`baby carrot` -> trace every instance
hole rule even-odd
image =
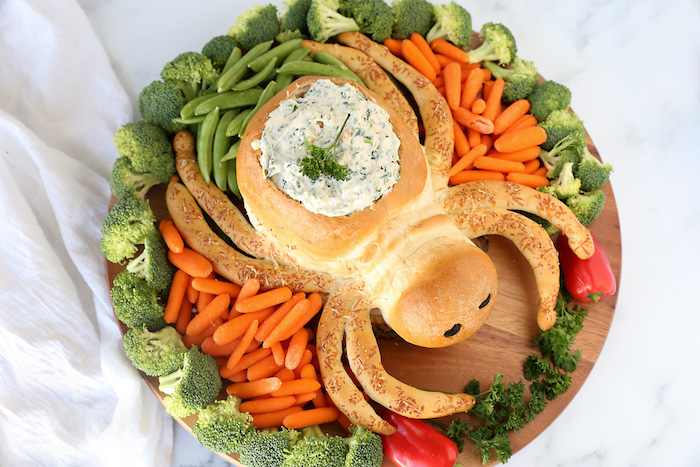
[[[501,112],[494,120],[494,135],[499,135],[502,133],[512,125],[520,118],[526,115],[530,108],[530,102],[526,99],[521,99],[512,103]]]
[[[198,314],[193,317],[186,329],[186,334],[193,335],[197,335],[204,331],[210,322],[221,316],[225,311],[227,311],[230,304],[230,296],[223,294],[215,297],[204,309],[200,310]]]
[[[494,148],[500,152],[512,152],[521,150],[536,145],[540,145],[547,141],[547,135],[544,129],[538,126],[534,126],[508,132],[498,137],[494,142]]]
[[[288,339],[297,331],[305,326],[322,308],[322,298],[319,293],[316,292],[309,294],[308,298],[299,302],[276,327],[270,334],[263,344],[264,347],[270,345],[276,341],[282,341]]]
[[[450,108],[453,109],[460,107],[461,89],[461,69],[458,63],[454,62],[445,67],[444,73],[445,89],[445,97]]]
[[[257,332],[259,321],[254,319],[250,324],[248,328],[236,348],[231,354],[226,364],[227,368],[233,368],[237,365],[244,354],[253,341],[256,330]]]
[[[186,328],[190,321],[192,317],[193,312],[193,308],[192,304],[187,300],[183,300],[181,307],[178,313],[178,317],[175,326],[176,330],[181,334],[185,334]]]
[[[501,153],[495,150],[489,153],[489,157],[518,162],[526,162],[537,158],[541,151],[541,146],[533,146],[517,151],[505,153]]]
[[[267,357],[252,365],[247,370],[247,378],[249,381],[253,381],[275,376],[276,376],[280,369],[284,368],[283,364],[277,364],[273,355],[268,355]]]
[[[237,303],[244,299],[251,297],[257,294],[261,286],[260,281],[256,278],[250,278],[244,282],[234,304],[234,310],[236,308]]]
[[[291,381],[297,379],[297,376],[295,372],[286,368],[282,367],[274,376],[278,377],[282,382]]]
[[[255,350],[245,354],[239,361],[239,362],[235,367],[230,369],[226,369],[226,373],[238,373],[236,372],[247,370],[257,363],[269,357],[271,353],[270,349],[259,348]]]
[[[200,310],[204,309],[213,299],[214,298],[214,294],[202,292],[199,292],[196,303],[196,307],[199,311]]]
[[[457,121],[453,119],[454,145],[456,154],[461,158],[469,151],[470,147],[467,136],[465,134],[460,125]]]
[[[542,176],[546,176],[548,172],[548,170],[546,167],[542,166],[543,167],[540,167],[531,174],[533,175]]]
[[[300,379],[301,368],[312,362],[314,354],[311,349],[312,346],[309,344],[303,352],[300,362],[296,369],[294,371]]]
[[[540,167],[540,163],[538,159],[533,159],[523,163],[524,165],[524,173],[528,174],[532,174],[533,173]]]
[[[303,409],[299,406],[295,405],[278,411],[252,414],[252,424],[258,428],[274,427],[278,427],[282,425],[285,417],[291,414],[303,411]]]
[[[163,219],[159,224],[159,230],[168,248],[175,253],[181,253],[184,247],[184,242],[180,233],[172,220],[173,219]]]
[[[269,307],[279,305],[291,299],[292,295],[292,291],[287,287],[280,287],[245,298],[236,301],[235,306],[236,310],[242,313],[247,313],[260,310]]]
[[[437,77],[435,70],[428,60],[420,51],[416,45],[409,39],[403,39],[401,46],[401,52],[405,60],[419,72],[429,80],[432,81]]]
[[[457,61],[465,64],[469,62],[469,57],[468,53],[467,53],[456,46],[448,42],[443,39],[434,39],[430,44],[431,49],[436,53],[442,54],[451,58]]]
[[[442,67],[436,58],[435,55],[430,46],[423,36],[417,33],[412,33],[409,38],[416,46],[420,52],[424,55],[435,71],[436,75],[440,73]]]
[[[528,186],[533,188],[537,188],[543,186],[548,186],[550,182],[546,176],[540,176],[531,174],[519,173],[509,173],[506,178],[507,181],[518,183],[522,185]]]
[[[387,47],[392,54],[398,57],[402,58],[401,45],[401,40],[399,40],[391,38],[387,38],[384,42],[383,45]]]
[[[483,100],[485,99],[480,98],[476,98],[473,103],[471,109],[473,113],[481,116],[486,109],[486,101]]]
[[[247,412],[251,414],[269,412],[273,412],[285,409],[295,404],[295,396],[287,396],[283,397],[269,397],[241,402],[240,408],[241,412]]]
[[[230,384],[226,389],[227,394],[237,396],[243,399],[250,399],[254,397],[272,393],[278,390],[282,387],[282,383],[279,378],[273,377],[272,377],[254,381]]]
[[[196,335],[186,334],[186,332],[183,336],[183,342],[189,349],[194,345],[201,347],[204,340],[208,337],[212,336],[215,331],[223,322],[220,317],[218,318],[208,324],[204,331]]]
[[[221,345],[225,344],[235,339],[244,335],[253,321],[257,320],[259,323],[273,313],[271,309],[265,309],[255,312],[243,314],[232,319],[221,325],[216,331],[213,336],[215,342]]]
[[[215,357],[229,357],[235,349],[240,341],[241,340],[235,340],[228,343],[224,345],[219,345],[214,342],[213,337],[209,336],[203,340],[200,348],[201,352]]]
[[[503,173],[518,172],[523,173],[525,170],[523,163],[492,158],[488,156],[478,157],[474,162],[474,167],[478,169],[505,172]]]
[[[290,414],[285,417],[283,421],[284,426],[290,429],[299,429],[310,426],[333,422],[338,419],[339,414],[339,410],[333,407],[323,407],[319,408],[310,409]]]
[[[493,123],[481,115],[477,115],[470,111],[462,107],[458,107],[457,109],[453,109],[452,113],[455,120],[466,127],[474,129],[483,134],[491,134],[493,130]]]
[[[501,172],[482,170],[464,170],[449,178],[451,183],[455,185],[472,181],[485,180],[505,181],[505,175]]]
[[[455,59],[439,53],[435,53],[433,50],[433,54],[440,65],[443,68],[448,65],[448,64],[456,61]],[[459,63],[461,62],[456,62]]]
[[[320,383],[318,381],[309,379],[296,379],[291,381],[281,382],[280,387],[275,390],[270,392],[272,396],[277,397],[292,395],[315,391],[321,387]]]
[[[504,131],[503,134],[519,129],[530,127],[537,125],[538,121],[534,116],[530,114],[526,114],[520,118]]]
[[[476,145],[481,144],[481,133],[471,128],[466,128],[466,134],[469,146],[471,148],[475,147]]]
[[[495,80],[487,98],[485,98],[486,106],[482,114],[486,118],[493,122],[500,112],[502,95],[504,90],[505,82],[503,79],[499,78]]]
[[[184,270],[178,269],[174,274],[164,312],[164,320],[168,323],[176,323],[181,306],[185,296],[190,277]]]
[[[308,341],[308,334],[304,328],[302,328],[293,335],[290,340],[289,346],[286,353],[284,363],[286,368],[292,370],[296,369],[300,362]]]
[[[448,173],[448,176],[451,177],[463,170],[472,168],[473,164],[476,159],[481,157],[485,155],[487,151],[486,146],[479,144],[473,148],[463,157],[454,165],[451,167]]]
[[[276,362],[280,365],[284,365],[285,359],[286,358],[285,351],[283,347],[281,342],[276,342],[271,345],[272,354]]]
[[[195,278],[190,277],[187,287],[186,292],[186,297],[188,301],[192,304],[196,303],[198,301],[199,295],[199,291],[194,288],[193,285],[193,281]]]
[[[467,109],[471,109],[472,105],[483,85],[483,68],[474,68],[468,72],[466,80],[465,80],[461,94],[460,106]]]
[[[182,251],[178,253],[172,251],[168,251],[168,260],[176,267],[183,270],[193,277],[207,277],[212,273],[213,269],[212,263],[206,258],[188,247],[184,247]]]
[[[493,138],[491,135],[487,134],[482,134],[480,140],[480,144],[484,144],[487,148],[487,150],[491,150],[493,146]]]
[[[318,393],[322,389],[318,389],[320,390],[295,395],[295,405],[299,405],[302,406],[308,402],[313,400],[317,397]]]
[[[295,294],[286,302],[282,304],[265,320],[260,325],[255,337],[258,341],[263,342],[266,340],[270,333],[294,307],[298,302],[306,298],[305,293],[301,292]]]
[[[240,292],[242,287],[239,285],[228,281],[209,278],[192,278],[192,286],[195,290],[216,295],[227,294],[232,298],[236,298]]]

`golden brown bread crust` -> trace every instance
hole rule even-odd
[[[312,53],[319,52],[327,52],[339,59],[352,71],[362,79],[368,88],[380,96],[402,117],[414,134],[418,136],[418,119],[413,109],[400,90],[396,87],[387,74],[377,63],[364,53],[354,48],[332,43],[321,43],[309,40],[304,40],[302,46],[306,48],[310,48]]]
[[[237,168],[239,187],[248,211],[274,240],[291,251],[296,251],[295,256],[307,259],[312,264],[333,263],[353,258],[374,235],[377,230],[423,192],[427,179],[427,168],[421,146],[403,120],[378,96],[363,86],[345,79],[307,76],[297,80],[268,101],[255,115],[243,136],[237,158]],[[395,132],[401,142],[399,149],[400,178],[391,191],[369,208],[346,216],[333,217],[312,213],[275,186],[270,180],[265,178],[259,160],[260,151],[252,148],[250,143],[260,138],[270,112],[284,99],[303,94],[317,79],[329,79],[337,84],[350,84],[375,101],[388,111]]]

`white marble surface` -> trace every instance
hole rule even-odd
[[[700,382],[697,360],[700,355],[700,309],[695,291],[699,282],[700,199],[697,194],[700,153],[696,140],[700,132],[700,3],[696,0],[635,0],[557,2],[552,0],[459,2],[472,13],[475,30],[488,21],[501,22],[513,30],[521,57],[534,61],[543,76],[567,84],[573,91],[573,106],[583,119],[603,158],[614,165],[615,171],[611,179],[619,209],[623,246],[623,266],[617,309],[610,333],[595,368],[577,396],[556,421],[540,436],[512,458],[508,465],[519,466],[683,466],[700,465],[700,404],[696,403]],[[140,89],[158,76],[161,66],[180,52],[199,49],[211,36],[224,33],[243,8],[265,2],[154,0],[79,0],[105,47],[120,80],[134,101]],[[175,424],[173,466],[223,466],[229,464],[198,445],[188,433]]]

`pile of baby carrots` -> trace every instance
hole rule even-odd
[[[436,39],[429,44],[421,34],[413,33],[408,40],[387,39],[384,44],[393,54],[404,60],[432,82],[445,98],[451,110],[454,130],[455,149],[452,166],[449,172],[450,182],[456,184],[478,180],[505,180],[536,188],[549,185],[546,168],[542,167],[539,159],[540,145],[546,141],[546,132],[538,126],[536,118],[529,113],[530,105],[527,99],[519,100],[503,108],[502,99],[505,83],[503,79],[493,79],[490,72],[478,63],[469,63],[469,54],[444,39]]]
[[[322,297],[317,293],[295,293],[286,286],[262,291],[260,280],[252,278],[239,285],[217,277],[209,260],[188,247],[171,219],[164,219],[159,224],[159,229],[168,247],[168,259],[177,268],[165,307],[165,321],[176,328],[188,348],[194,345],[217,360],[222,378],[231,382],[226,388],[226,393],[242,398],[240,410],[251,414],[253,424],[258,428],[283,426],[296,429],[337,421],[348,430],[351,422],[335,406],[323,389],[314,342],[314,333],[309,324],[322,308]]]

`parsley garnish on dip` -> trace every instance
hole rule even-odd
[[[399,178],[399,164],[398,149],[401,142],[395,134],[387,111],[349,84],[337,85],[329,80],[319,79],[312,84],[303,96],[283,100],[269,115],[260,139],[253,142],[254,148],[261,150],[260,161],[264,174],[281,190],[312,212],[332,217],[348,215],[372,206],[380,197],[389,192]],[[305,175],[302,161],[309,156],[309,144],[322,149],[333,147],[335,163],[346,168],[344,177],[339,176],[336,170],[319,170],[317,179]]]

